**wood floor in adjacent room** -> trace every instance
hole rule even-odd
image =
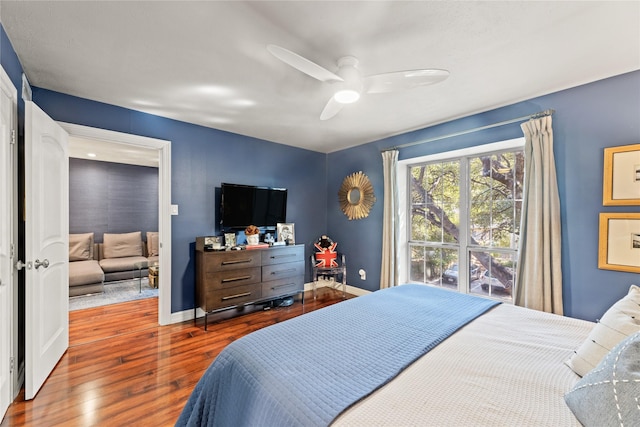
[[[342,301],[341,292],[328,288],[321,288],[315,301],[307,291],[304,307],[298,300],[292,306],[251,313],[209,324],[208,331],[204,331],[202,319],[196,325],[191,321],[165,326],[157,326],[157,299],[153,298],[70,312],[70,347],[34,399],[24,402],[24,389],[9,409],[0,427],[19,426],[148,426],[173,426],[193,388],[210,363],[227,344],[251,332],[272,324]]]

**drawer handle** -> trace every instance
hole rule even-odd
[[[245,263],[250,263],[251,261],[251,259],[243,259],[241,260],[224,261],[220,264],[223,265],[229,265]]]
[[[222,283],[226,283],[231,282],[249,279],[252,277],[249,275],[246,276],[243,276],[228,278],[222,280]]]
[[[295,256],[294,257],[297,255],[295,253],[291,253],[289,254],[275,255],[271,255],[270,258],[272,259],[283,258]]]
[[[272,275],[287,273],[291,272],[295,272],[297,270],[294,268],[291,269],[275,271],[272,271],[271,274]]]
[[[281,288],[287,288],[297,285],[294,283],[286,283],[288,284],[277,285],[279,286],[274,286],[270,289],[273,291],[274,291]]]
[[[251,295],[251,292],[245,292],[247,293],[243,293],[229,296],[223,297],[222,296],[222,301],[225,301],[233,299],[238,298],[249,296]]]

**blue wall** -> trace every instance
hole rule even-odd
[[[561,201],[563,258],[563,290],[565,314],[574,317],[595,320],[614,302],[625,294],[632,283],[640,284],[640,277],[636,274],[597,269],[598,231],[599,212],[640,212],[640,207],[603,207],[602,200],[603,148],[640,143],[640,70],[627,74],[544,96],[495,110],[334,153],[328,155],[328,228],[331,236],[348,256],[348,283],[373,291],[379,287],[382,225],[383,187],[381,149],[410,142],[442,136],[527,115],[550,108],[557,111],[553,116],[554,146]],[[344,177],[361,169],[371,179],[378,199],[367,219],[350,222],[339,209],[336,194]],[[514,124],[399,150],[400,160],[404,159],[523,136],[519,124]],[[360,268],[367,270],[367,281],[361,281],[357,273]]]

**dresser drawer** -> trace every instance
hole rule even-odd
[[[260,251],[262,254],[262,266],[277,264],[295,262],[301,261],[304,262],[304,245],[297,245],[293,246],[272,247],[267,250]]]
[[[284,278],[295,276],[304,275],[305,269],[305,265],[304,261],[298,261],[300,262],[295,262],[283,264],[278,264],[266,266],[262,266],[262,281],[269,281]]]
[[[304,281],[302,276],[298,276],[263,282],[262,285],[262,298],[269,298],[292,294],[303,290],[304,286]]]
[[[262,295],[262,289],[261,284],[257,283],[258,284],[245,285],[219,290],[208,289],[206,293],[206,304],[205,311],[209,311],[220,308],[243,304],[261,299]]]
[[[238,269],[245,269],[253,267],[259,267],[261,264],[261,256],[260,251],[227,251],[223,252],[207,252],[203,253],[204,261],[204,269],[205,273],[229,270]]]
[[[206,280],[209,288],[217,289],[223,289],[243,285],[258,283],[261,281],[261,271],[260,267],[256,267],[252,268],[242,269],[236,270],[222,271],[206,274]]]

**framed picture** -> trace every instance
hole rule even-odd
[[[236,234],[234,233],[224,233],[225,246],[229,248],[232,247],[236,246]]]
[[[284,242],[287,244],[295,244],[295,234],[294,223],[277,223],[277,242]]]
[[[640,205],[640,144],[631,145],[605,148],[604,153],[603,199],[603,205],[608,206],[633,205]]]
[[[598,268],[603,269],[640,273],[640,213],[600,213],[599,230]]]

